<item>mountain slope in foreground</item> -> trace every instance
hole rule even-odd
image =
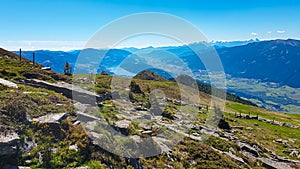
[[[300,131],[299,127],[300,121],[300,116],[270,112],[260,108],[230,101],[226,101],[226,108],[221,114],[219,109],[211,105],[211,95],[193,90],[187,86],[183,86],[188,91],[181,96],[178,90],[178,84],[173,81],[158,81],[138,79],[133,80],[128,84],[129,100],[125,100],[126,104],[104,100],[98,103],[99,108],[77,102],[74,107],[69,95],[62,95],[66,89],[68,78],[62,75],[40,69],[40,65],[33,65],[28,61],[20,62],[17,56],[1,49],[0,56],[1,71],[0,78],[16,83],[18,87],[13,88],[0,84],[0,166],[16,165],[34,168],[73,168],[84,166],[92,168],[211,168],[299,168]],[[173,126],[184,137],[173,147],[169,147],[167,143],[154,144],[161,154],[153,157],[139,158],[120,157],[109,152],[95,144],[91,138],[94,133],[101,133],[106,126],[112,126],[120,131],[129,138],[152,138],[153,143],[157,143],[155,137],[162,137],[159,131],[169,131],[169,126]],[[107,75],[97,75],[93,78],[88,75],[74,75],[72,83],[80,85],[85,90],[94,91],[100,96],[111,92],[110,84],[111,80],[117,80],[126,81],[126,79]],[[153,111],[152,92],[156,89],[165,93],[155,100],[165,106],[159,114],[152,114],[160,110]],[[80,121],[79,115],[85,114],[102,119],[101,127],[94,126],[88,130],[85,124],[94,124],[94,121]],[[216,130],[205,124],[206,119],[213,114],[219,114],[221,119]],[[180,102],[181,97],[191,99],[199,93],[201,99],[198,103]],[[145,113],[154,121],[138,121]],[[56,83],[60,84],[62,92],[57,93],[53,90]],[[39,85],[28,82],[28,78],[39,79]],[[139,147],[138,139],[132,141],[138,150],[144,147]],[[124,112],[119,109],[120,105],[130,116],[124,116]],[[117,125],[121,122],[127,121],[129,125]],[[192,119],[184,119],[190,115],[197,117]],[[200,141],[204,136],[208,136],[205,142]],[[118,94],[121,98],[124,93],[119,90]],[[83,110],[77,105],[85,106],[88,108]],[[42,84],[53,84],[51,88]],[[90,87],[92,83],[96,83],[95,88]],[[31,76],[26,76],[27,72],[31,72]],[[161,140],[169,141],[167,137]],[[211,135],[204,135],[204,133],[211,133]]]

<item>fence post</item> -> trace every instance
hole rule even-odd
[[[33,51],[33,65],[35,65],[35,53]]]
[[[22,52],[20,47],[19,53],[20,59],[19,57],[21,63]]]

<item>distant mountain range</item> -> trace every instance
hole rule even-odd
[[[247,42],[256,41],[245,45],[230,47],[223,47],[230,45],[230,43],[224,42],[217,42],[214,44],[225,45],[216,49],[222,62],[226,74],[230,75],[232,77],[239,77],[244,78],[257,79],[268,82],[273,82],[294,87],[300,88],[300,41],[291,39],[286,40],[276,40],[264,41],[252,40]],[[121,64],[121,67],[127,67],[127,69],[131,69],[129,73],[136,74],[143,68],[150,68],[157,60],[164,67],[167,65],[181,66],[179,62],[174,60],[175,57],[182,59],[189,67],[193,71],[205,70],[205,67],[189,46],[178,46],[174,47],[170,47],[148,48],[144,51],[137,54],[138,49],[132,48],[128,51],[120,49],[103,50],[91,49],[77,50],[68,52],[43,50],[35,51],[36,61],[45,66],[50,66],[55,72],[63,72],[63,67],[66,61],[67,61],[74,67],[79,54],[81,54],[80,63],[86,63],[86,68],[75,70],[79,73],[101,72],[103,70],[113,74],[115,69]],[[200,52],[204,52],[211,45],[204,43],[196,43],[191,45]],[[32,51],[25,51],[21,54],[28,59],[32,59]],[[240,42],[231,42],[231,44],[235,44],[246,43],[244,40]],[[139,68],[131,67],[133,63],[139,66]],[[103,60],[99,66],[99,60]],[[136,68],[138,72],[135,71]]]
[[[300,41],[294,40],[288,39],[290,40],[278,40],[266,41],[255,43],[251,43],[243,46],[239,46],[230,48],[223,48],[217,50],[224,66],[225,72],[230,75],[234,77],[239,77],[256,79],[260,79],[267,82],[273,82],[280,83],[280,85],[286,85],[299,88],[300,86]]]
[[[246,40],[234,41],[216,41],[210,42],[214,45],[221,48],[224,47],[229,47],[240,46],[255,42],[259,42],[261,41],[257,38],[255,39]]]
[[[255,42],[259,42],[261,41],[257,38],[255,39],[246,40],[234,41],[212,41],[208,43],[207,42],[203,42],[193,43],[187,46],[199,45],[201,45],[205,44],[215,46],[216,48],[231,47],[244,45]],[[140,48],[130,47],[121,48],[123,49],[121,50],[125,50],[132,53],[137,51],[139,50],[150,49],[155,47],[150,46],[148,47],[139,49]],[[175,48],[177,48],[173,46],[170,46],[166,47],[157,47],[161,49]]]

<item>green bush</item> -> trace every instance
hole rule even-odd
[[[167,108],[163,111],[162,116],[171,120],[174,120],[176,117],[176,115],[172,109],[168,107],[169,108]]]

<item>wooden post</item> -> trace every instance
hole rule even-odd
[[[33,51],[33,65],[35,65],[35,53]]]
[[[21,54],[22,52],[20,47],[19,53],[20,59],[19,57],[21,63],[21,59],[22,55]]]

